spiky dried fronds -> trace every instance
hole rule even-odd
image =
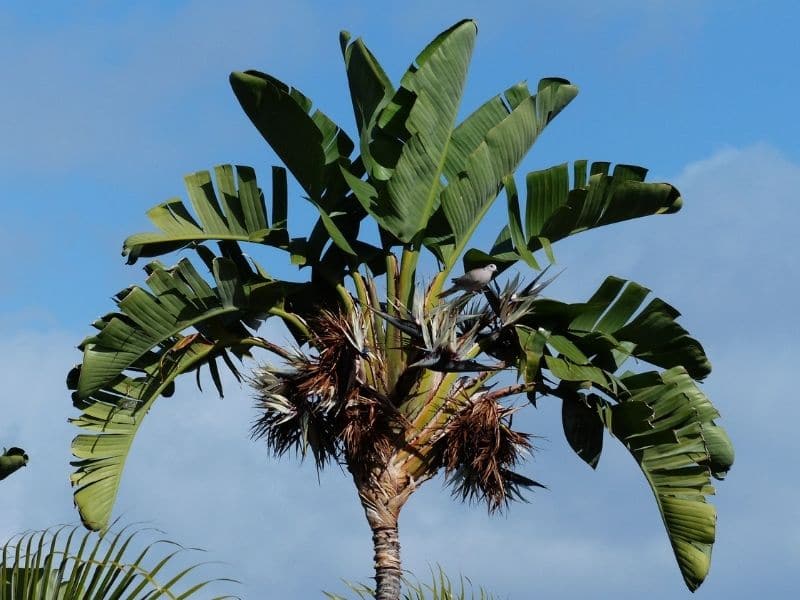
[[[257,391],[257,407],[262,413],[251,428],[252,437],[264,439],[270,451],[277,456],[281,456],[293,450],[303,458],[309,449],[313,454],[317,468],[321,469],[328,461],[338,457],[338,448],[336,442],[335,420],[331,414],[336,405],[328,400],[327,388],[321,389],[323,393],[310,395],[306,392],[312,380],[320,380],[314,375],[315,366],[312,362],[298,358],[295,362],[295,370],[283,371],[266,367],[259,370],[252,384]]]
[[[319,380],[309,380],[305,391],[309,394],[318,394],[326,384],[338,404],[343,405],[358,385],[364,382],[362,361],[373,353],[367,345],[363,319],[357,310],[350,314],[336,314],[322,309],[318,318],[312,322],[312,345],[317,349],[318,355],[314,360]]]
[[[258,408],[263,412],[252,428],[252,437],[263,438],[272,452],[279,456],[293,449],[303,457],[310,448],[318,468],[322,468],[328,461],[344,458],[369,463],[372,456],[380,456],[388,452],[387,432],[389,420],[379,393],[365,381],[365,362],[369,361],[372,375],[383,368],[382,355],[368,346],[363,317],[358,310],[345,315],[323,310],[311,324],[311,344],[318,352],[310,356],[298,352],[289,358],[287,370],[266,366],[257,371],[253,386],[257,392]]]
[[[375,465],[383,465],[387,463],[393,449],[392,437],[392,417],[386,402],[373,398],[360,396],[349,401],[343,414],[340,438],[346,453],[349,470],[358,477],[363,479],[368,476],[368,471]]]
[[[541,486],[536,482],[516,473],[511,470],[520,460],[522,454],[532,448],[529,439],[531,435],[512,430],[508,419],[514,410],[503,406],[491,398],[484,397],[472,402],[450,421],[443,436],[439,441],[442,451],[442,463],[454,494],[465,500],[485,501],[491,513],[505,506],[513,499],[521,499],[521,487]]]

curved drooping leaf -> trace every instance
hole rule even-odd
[[[563,399],[562,415],[566,439],[577,454],[594,468],[602,449],[601,431],[604,426],[629,449],[644,473],[653,491],[680,569],[688,587],[694,591],[707,575],[715,534],[716,512],[705,498],[714,493],[710,478],[722,479],[733,464],[733,447],[725,431],[714,423],[719,414],[684,368],[678,366],[662,373],[650,372],[620,377],[617,393],[605,386],[598,386],[613,403],[594,393],[588,393],[569,384],[582,380],[595,384],[584,371],[572,378],[569,371],[550,370],[552,374],[568,383],[547,391]],[[528,331],[526,348],[529,356],[534,346]],[[539,355],[544,355],[545,336],[541,336]],[[581,370],[565,357],[562,364]]]
[[[139,378],[120,376],[112,383],[107,384],[91,396],[84,398],[74,397],[73,403],[83,411],[79,418],[70,419],[70,423],[93,433],[81,434],[72,439],[72,453],[78,459],[71,463],[75,468],[70,480],[75,488],[74,499],[85,527],[94,530],[101,530],[107,527],[119,487],[123,469],[134,438],[146,414],[160,395],[170,395],[175,377],[183,373],[197,368],[209,359],[215,346],[204,342],[194,342],[180,347],[178,356],[172,364],[168,374],[161,372],[161,360],[167,357],[164,352],[149,355],[147,363],[141,359],[135,367],[145,374]],[[71,375],[73,379],[83,373],[83,369]]]
[[[569,172],[567,163],[546,169],[529,173],[526,178],[527,194],[525,209],[525,235],[529,249],[534,252],[547,243],[552,243],[578,232],[630,219],[651,215],[677,212],[683,203],[677,188],[665,183],[645,183],[646,169],[637,166],[617,165],[609,175],[610,163],[594,162],[588,168],[589,176],[586,180],[587,161],[575,161],[573,168],[573,186],[571,190]],[[509,211],[509,219],[514,218]]]
[[[589,165],[584,159],[573,163],[572,184],[567,163],[529,173],[526,178],[527,196],[523,218],[515,185],[508,198],[508,223],[500,232],[488,254],[472,248],[467,253],[473,260],[486,260],[510,263],[522,259],[535,269],[540,268],[531,254],[543,248],[550,262],[554,262],[551,246],[555,242],[585,230],[640,217],[678,212],[682,205],[682,199],[676,187],[666,183],[648,183],[644,181],[647,170],[639,166],[619,165],[609,174],[610,162],[596,162]]]
[[[139,233],[126,238],[123,247],[123,254],[128,256],[128,263],[133,265],[140,256],[149,257],[161,255],[187,246],[209,240],[266,243],[288,249],[286,173],[284,169],[275,167],[272,172],[273,190],[272,221],[270,225],[263,195],[257,183],[254,171],[251,167],[222,165],[214,168],[217,190],[216,194],[208,171],[200,171],[187,176],[185,182],[197,219],[192,216],[184,203],[179,198],[174,198],[149,210],[147,215],[159,231],[154,233]]]
[[[191,327],[200,327],[214,339],[209,329],[229,330],[231,336],[246,337],[247,332],[243,325],[237,325],[237,318],[243,317],[240,307],[235,305],[230,290],[239,289],[241,285],[235,265],[227,258],[215,258],[217,289],[213,288],[203,279],[189,260],[184,258],[175,267],[168,269],[156,261],[147,266],[147,285],[151,291],[135,286],[117,293],[116,300],[120,312],[110,313],[93,324],[100,332],[85,339],[81,345],[84,355],[76,390],[79,397],[87,398],[115,379],[127,369],[139,369],[139,361],[152,359],[150,353],[172,348],[181,332]]]
[[[716,527],[716,510],[705,498],[715,492],[710,477],[723,478],[733,463],[733,447],[725,431],[713,422],[720,415],[685,370],[679,366],[661,373],[650,372],[622,378],[631,396],[617,405],[598,402],[599,413],[605,425],[629,450],[641,468],[654,494],[681,572],[688,587],[693,591],[702,583],[708,573]]]
[[[271,311],[280,312],[287,293],[284,283],[265,280],[252,273],[242,273],[231,258],[215,257],[210,261],[216,287],[207,284],[186,258],[169,270],[158,263],[148,265],[147,290],[139,287],[128,288],[116,296],[118,312],[109,314],[94,323],[99,332],[82,342],[83,362],[68,376],[68,387],[74,390],[73,402],[83,413],[70,421],[88,432],[75,437],[72,446],[76,469],[71,478],[75,488],[75,501],[85,525],[92,529],[104,529],[108,524],[126,459],[134,437],[144,417],[159,396],[172,394],[176,376],[208,365],[215,384],[222,393],[216,360],[220,359],[236,373],[231,356],[241,358],[258,340],[253,338],[246,324],[255,325]]]
[[[661,299],[655,298],[643,306],[650,290],[634,282],[609,276],[587,302],[570,304],[547,299],[536,300],[530,315],[520,322],[530,327],[541,327],[553,333],[557,332],[580,350],[583,356],[576,364],[585,365],[590,363],[609,372],[616,372],[630,356],[665,369],[682,365],[693,378],[701,380],[711,372],[711,365],[701,344],[675,321],[681,313]],[[585,357],[591,357],[590,362],[583,362]]]
[[[93,600],[197,597],[211,583],[235,580],[220,578],[191,583],[188,579],[201,565],[184,565],[180,555],[189,550],[172,542],[161,540],[146,542],[143,547],[137,538],[143,530],[129,532],[129,528],[108,532],[102,537],[92,532],[80,533],[77,527],[61,527],[25,533],[6,542],[2,548],[2,561],[0,565],[0,600],[24,598],[43,600]],[[221,600],[235,596],[215,596],[213,600]]]
[[[27,454],[22,448],[16,447],[12,447],[4,450],[3,455],[0,455],[0,480],[4,479],[19,469],[27,465],[29,458]]]
[[[349,157],[355,146],[344,131],[319,110],[312,111],[312,101],[296,89],[290,87],[272,76],[253,70],[244,72],[235,72],[230,75],[230,83],[237,98],[248,117],[311,198],[327,207],[327,203],[323,198],[338,199],[344,187],[340,170],[341,165],[349,165]]]
[[[527,381],[539,384],[541,393],[555,395],[563,400],[562,417],[566,439],[578,455],[595,468],[602,448],[602,427],[606,427],[629,448],[651,484],[683,577],[692,591],[701,584],[708,570],[716,520],[714,509],[705,499],[713,492],[709,477],[723,478],[733,462],[733,448],[725,432],[713,422],[719,415],[693,380],[709,374],[710,366],[701,346],[676,320],[680,313],[657,298],[643,305],[650,291],[637,283],[609,276],[587,302],[570,304],[547,299],[535,299],[528,314],[515,327],[520,343],[520,370]],[[661,373],[615,375],[630,356],[669,369]],[[546,386],[542,371],[561,381],[556,387]]]
[[[562,402],[562,424],[566,440],[577,455],[593,468],[597,467],[603,446],[603,424],[597,417],[594,397],[576,393],[573,398],[564,398]]]

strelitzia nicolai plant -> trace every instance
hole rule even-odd
[[[224,165],[185,178],[192,210],[179,199],[168,200],[147,213],[157,230],[128,237],[123,250],[130,263],[187,248],[190,252],[169,268],[156,259],[146,265],[147,285],[128,287],[116,296],[117,309],[94,323],[96,332],[82,342],[83,360],[67,377],[83,432],[73,441],[75,501],[86,527],[102,530],[108,523],[131,442],[149,409],[159,397],[172,395],[177,376],[206,369],[222,394],[221,364],[240,377],[241,362],[257,348],[274,356],[249,376],[257,391],[259,415],[252,431],[276,455],[312,456],[318,470],[336,462],[351,473],[375,543],[376,599],[397,600],[402,586],[398,520],[402,507],[422,484],[442,471],[457,497],[482,501],[493,511],[540,484],[517,469],[531,448],[529,435],[512,428],[513,398],[553,397],[561,401],[565,437],[581,459],[596,467],[606,430],[629,450],[651,486],[684,580],[693,591],[707,575],[715,532],[711,478],[723,478],[734,460],[731,442],[715,421],[719,415],[697,384],[711,371],[703,348],[676,320],[680,313],[640,284],[610,276],[585,303],[565,303],[544,296],[546,279],[507,281],[440,297],[449,276],[485,268],[497,277],[517,262],[539,272],[542,255],[553,262],[553,244],[576,233],[629,219],[678,211],[683,199],[670,183],[646,183],[642,167],[581,160],[526,174],[524,200],[516,188],[515,169],[542,131],[578,93],[564,78],[543,78],[533,93],[523,81],[488,100],[458,124],[457,117],[477,28],[467,19],[439,34],[418,56],[395,87],[361,39],[339,37],[359,135],[355,142],[296,89],[259,71],[234,72],[229,80],[244,111],[286,167],[273,167],[269,194],[262,192],[252,168]],[[303,282],[277,279],[242,251],[243,243],[279,248],[309,277]],[[308,236],[289,235],[287,168],[319,218]],[[505,192],[508,220],[492,245],[468,249],[472,235],[501,191]],[[266,319],[281,319],[295,339],[296,348],[288,349],[257,334]],[[424,287],[420,256],[427,251],[441,268]],[[517,382],[491,387],[507,372],[517,373]],[[369,221],[378,228],[377,240],[361,232]],[[631,363],[652,365],[652,370],[627,371]]]

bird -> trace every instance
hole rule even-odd
[[[453,285],[448,289],[438,294],[438,298],[443,298],[460,291],[475,292],[487,285],[491,280],[498,267],[492,263],[482,267],[476,268],[469,271],[459,277],[451,279]]]

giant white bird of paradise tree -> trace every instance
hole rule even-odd
[[[526,282],[501,276],[506,268],[520,262],[539,272],[542,258],[552,261],[553,244],[578,232],[630,219],[678,211],[683,199],[672,184],[646,182],[642,167],[581,160],[526,174],[519,189],[514,170],[544,129],[577,94],[577,87],[560,78],[542,79],[533,92],[522,82],[493,97],[459,123],[457,116],[478,28],[467,19],[441,33],[423,49],[395,87],[363,41],[342,33],[340,40],[358,133],[352,138],[295,88],[259,71],[234,72],[229,79],[242,108],[285,166],[272,168],[269,188],[263,192],[251,167],[223,165],[185,177],[191,206],[172,198],[148,212],[156,231],[130,236],[123,245],[129,263],[189,249],[175,265],[148,262],[146,286],[132,286],[116,294],[117,309],[93,323],[96,331],[82,342],[83,360],[68,376],[81,433],[73,440],[75,501],[87,528],[106,528],[133,438],[156,399],[172,394],[177,376],[207,370],[221,393],[220,365],[239,375],[243,359],[259,348],[275,355],[252,373],[260,412],[253,430],[276,456],[291,452],[312,457],[318,470],[337,462],[350,471],[373,535],[377,599],[398,599],[402,582],[397,521],[403,506],[421,485],[442,471],[457,497],[482,501],[494,511],[539,484],[517,469],[529,446],[529,435],[511,428],[514,396],[534,406],[538,397],[552,396],[562,403],[564,435],[579,457],[595,468],[606,431],[629,450],[651,487],[684,580],[693,591],[707,575],[715,532],[711,478],[722,478],[733,462],[732,444],[715,421],[719,415],[697,383],[711,372],[703,347],[676,321],[679,312],[638,283],[609,276],[586,302],[566,303],[544,296],[545,277]],[[243,252],[242,243],[279,248],[308,277],[301,283],[277,279]],[[319,216],[309,236],[289,234],[287,168]],[[491,265],[504,283],[440,298],[447,277]],[[474,232],[502,191],[509,216],[493,243],[469,247]],[[287,349],[257,334],[265,319],[281,319],[296,340],[297,350]],[[421,286],[420,256],[427,251],[441,267],[429,285]],[[519,378],[489,388],[510,369]],[[380,234],[373,239],[363,232],[370,221]],[[652,367],[629,372],[630,363]]]

